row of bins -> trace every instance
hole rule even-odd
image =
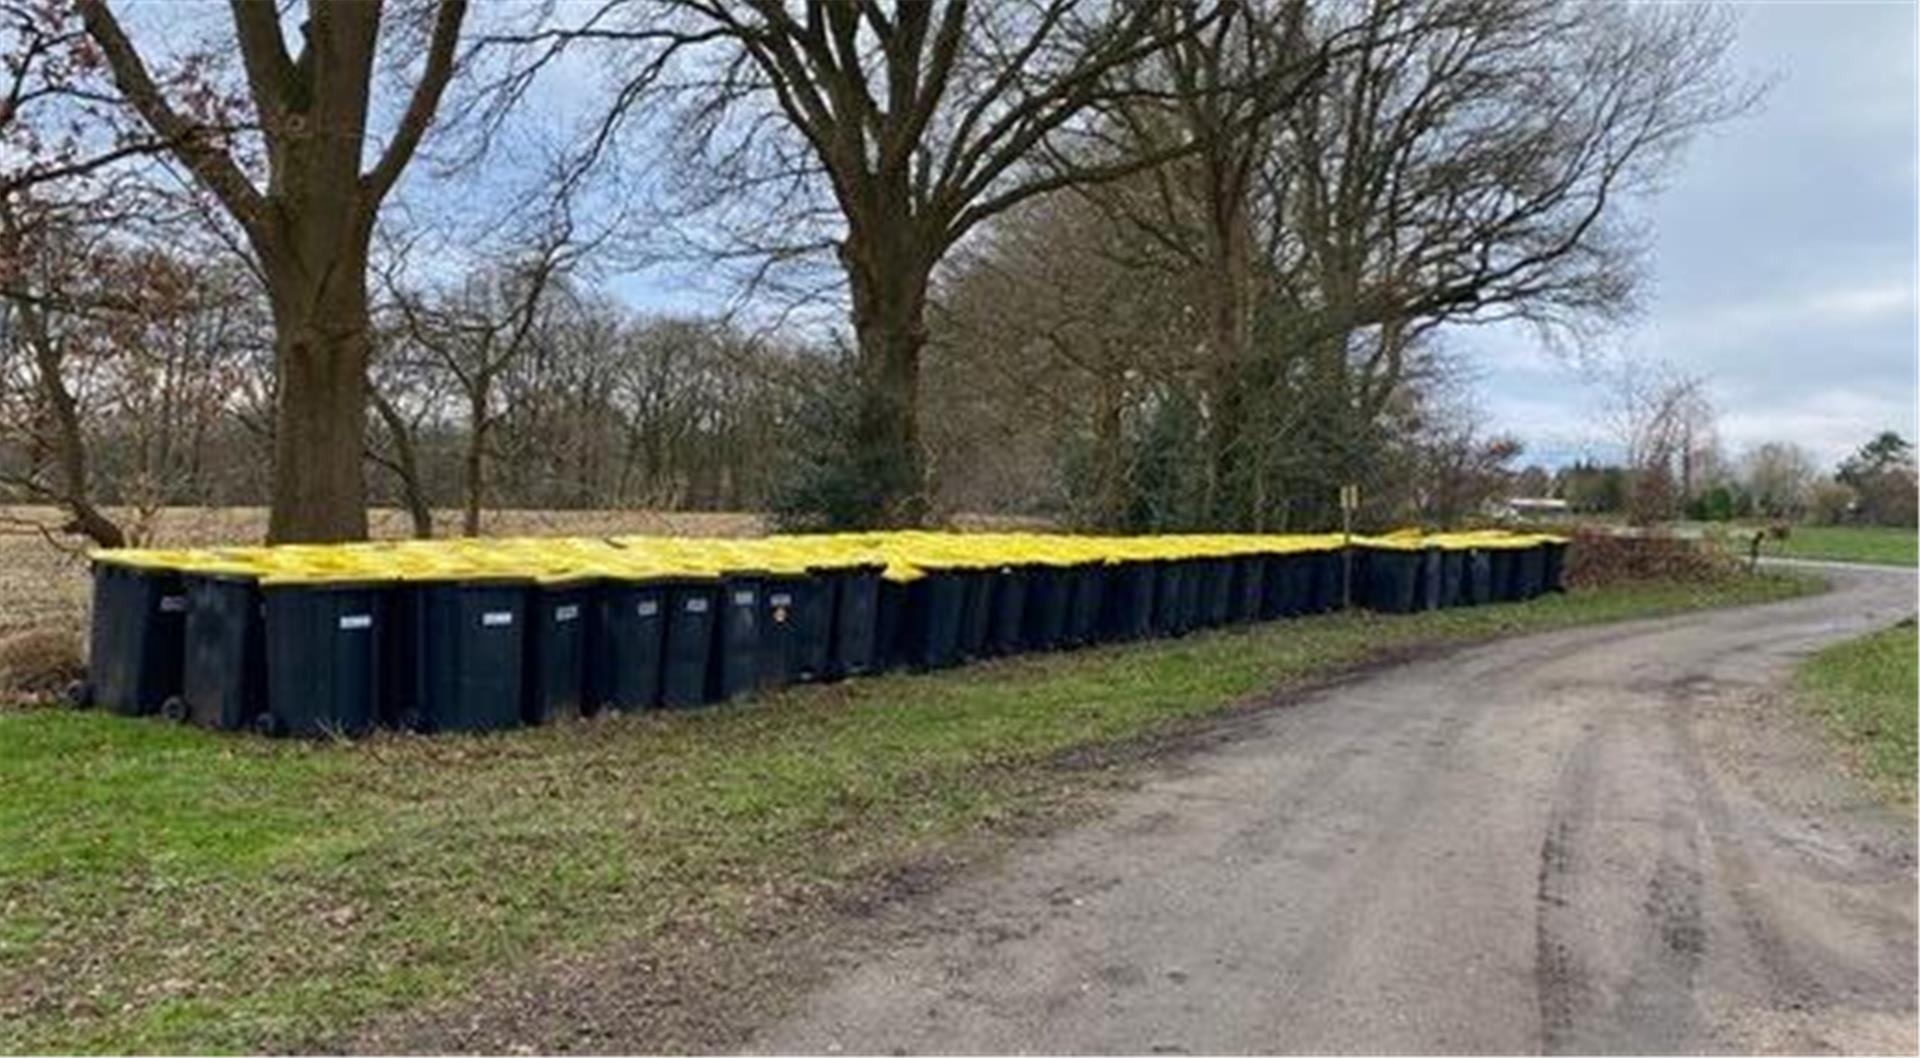
[[[1068,649],[1103,643],[1180,636],[1196,630],[1326,612],[1340,604],[1341,552],[1325,551],[1311,553],[1097,563],[935,567],[884,580],[880,592],[876,668],[938,669],[981,658]]]
[[[222,730],[251,727],[268,734],[360,733],[382,726],[427,732],[496,730],[600,711],[687,707],[738,698],[755,690],[896,668],[939,669],[982,658],[1187,634],[1196,630],[1328,612],[1351,600],[1376,611],[1400,612],[1528,598],[1561,585],[1564,544],[1523,547],[1378,547],[1111,562],[970,564],[895,569],[872,565],[778,572],[743,570],[696,576],[463,576],[448,580],[383,581],[337,576],[266,578],[247,573],[96,562],[89,675],[75,697],[126,714],[156,713]]]
[[[1552,541],[1521,547],[1372,546],[1353,549],[1355,599],[1367,608],[1381,612],[1398,613],[1532,599],[1544,593],[1564,591],[1566,543]]]
[[[278,581],[198,570],[189,572],[101,563],[95,565],[93,624],[87,681],[73,691],[76,702],[128,714],[156,713],[218,729],[254,728],[267,734],[361,734],[381,725],[419,731],[496,730],[599,711],[693,706],[736,698],[760,688],[863,674],[873,667],[879,567],[851,567],[807,575],[746,572],[709,577],[537,579],[494,577],[407,583],[322,579]]]

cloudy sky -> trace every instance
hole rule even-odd
[[[1916,433],[1916,115],[1916,8],[1908,4],[1798,3],[1742,6],[1733,65],[1740,73],[1777,79],[1760,110],[1697,141],[1647,216],[1654,237],[1646,311],[1636,323],[1601,342],[1610,354],[1662,360],[1707,379],[1729,455],[1766,440],[1798,441],[1825,461],[1835,461],[1881,428]],[[1531,457],[1553,464],[1609,449],[1595,410],[1600,394],[1576,369],[1519,331],[1456,333],[1451,345],[1480,369],[1479,399],[1495,427],[1513,432],[1529,445]]]
[[[1831,465],[1882,428],[1916,436],[1916,191],[1920,184],[1916,6],[1908,2],[1856,3],[1808,0],[1736,5],[1738,38],[1728,62],[1734,75],[1772,84],[1759,109],[1698,139],[1640,218],[1651,239],[1643,313],[1632,324],[1600,337],[1588,354],[1604,360],[1661,363],[1706,379],[1728,456],[1771,439],[1797,442]],[[1513,433],[1526,444],[1528,460],[1555,466],[1584,456],[1617,457],[1600,412],[1604,393],[1570,357],[1546,350],[1530,331],[1515,327],[1466,329],[1447,335],[1448,348],[1476,377],[1474,398],[1490,429]],[[700,312],[724,301],[724,293],[693,276],[645,273],[609,276],[613,290],[642,310]],[[551,89],[549,104],[592,97],[595,74],[582,68]]]

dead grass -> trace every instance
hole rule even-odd
[[[68,683],[84,675],[84,663],[79,636],[75,630],[56,625],[0,636],[0,704],[15,702],[37,704],[56,698]]]
[[[0,641],[26,631],[52,629],[78,635],[85,625],[90,581],[83,545],[56,545],[31,526],[56,527],[62,519],[56,510],[47,507],[1,506],[0,563]],[[592,511],[503,510],[488,513],[483,527],[488,535],[607,535],[642,533],[714,536],[744,536],[764,533],[766,524],[758,515],[726,512]],[[146,545],[169,546],[256,542],[265,535],[266,509],[258,507],[168,508],[157,513]],[[370,512],[370,530],[376,538],[405,537],[411,528],[403,511],[380,507]],[[458,512],[435,512],[441,528],[458,526]]]

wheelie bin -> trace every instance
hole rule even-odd
[[[1543,578],[1543,591],[1558,593],[1566,591],[1566,562],[1569,543],[1563,539],[1552,539],[1545,542]]]
[[[1415,610],[1424,611],[1441,608],[1444,588],[1444,566],[1441,549],[1430,545],[1419,553],[1419,564],[1416,574],[1417,578]]]
[[[1519,599],[1520,579],[1516,552],[1512,548],[1493,547],[1486,550],[1490,560],[1490,600],[1500,602],[1515,601]]]
[[[951,569],[928,569],[925,575],[910,582],[906,589],[904,623],[906,640],[904,648],[906,665],[922,670],[950,667],[960,662],[959,644],[965,592],[964,573]]]
[[[615,569],[606,571],[592,594],[591,620],[587,626],[586,711],[640,711],[661,705],[671,582],[660,572]]]
[[[532,580],[477,571],[455,575],[459,579],[419,581],[405,587],[410,609],[412,664],[409,698],[400,705],[400,727],[418,732],[487,731],[508,729],[522,724],[526,649],[526,608]]]
[[[908,574],[889,567],[880,579],[877,597],[872,671],[883,672],[901,667],[904,663],[904,653],[910,636],[905,626],[909,613],[908,598],[909,581],[923,575],[916,570]]]
[[[1299,607],[1298,590],[1301,583],[1297,570],[1304,566],[1302,554],[1276,553],[1267,555],[1263,566],[1259,610],[1260,620],[1272,620],[1289,615]]]
[[[1456,547],[1447,547],[1438,552],[1440,571],[1440,584],[1438,606],[1444,608],[1454,608],[1465,604],[1464,591],[1465,569],[1467,552]]]
[[[820,573],[831,581],[831,624],[829,657],[827,675],[836,679],[866,673],[876,668],[876,635],[881,575],[880,567],[862,565],[836,568]]]
[[[1189,558],[1183,560],[1184,571],[1180,583],[1180,595],[1179,599],[1181,630],[1185,633],[1206,628],[1207,604],[1207,592],[1212,580],[1209,560],[1202,558]]]
[[[1153,634],[1154,592],[1158,575],[1155,562],[1143,559],[1127,559],[1108,566],[1104,596],[1104,638],[1111,640],[1136,640]]]
[[[1463,575],[1462,593],[1464,605],[1482,605],[1495,601],[1494,583],[1492,578],[1493,560],[1490,550],[1475,547],[1466,551]]]
[[[1030,569],[1021,566],[1007,565],[999,568],[992,595],[990,625],[986,643],[988,652],[996,656],[1005,656],[1019,653],[1024,647],[1024,628]]]
[[[667,582],[666,603],[667,616],[663,642],[660,700],[663,706],[670,708],[694,707],[711,701],[709,667],[713,654],[720,607],[720,581],[716,578],[695,578],[677,576]]]
[[[523,665],[522,722],[535,725],[578,716],[591,710],[588,694],[592,655],[593,620],[598,594],[593,580],[578,576],[539,578],[529,592],[527,607],[526,656]]]
[[[1344,585],[1351,558],[1348,548],[1340,547],[1310,554],[1312,559],[1311,592],[1307,613],[1319,614],[1337,611],[1345,606]]]
[[[256,573],[236,568],[223,571],[202,568],[183,575],[186,609],[184,631],[184,662],[181,693],[162,702],[161,711],[166,717],[217,730],[238,730],[250,727],[266,707],[267,691],[264,605]]]
[[[96,555],[93,565],[93,591],[87,681],[70,692],[76,704],[97,706],[130,716],[156,712],[164,702],[180,693],[182,687],[186,600],[180,572],[166,563],[171,559],[148,551]]]
[[[968,568],[961,572],[963,580],[963,597],[960,621],[958,652],[962,659],[986,657],[990,652],[989,638],[992,630],[995,600],[994,594],[1001,578],[998,568]]]
[[[761,642],[761,685],[768,688],[823,679],[827,676],[831,651],[834,585],[831,577],[812,573],[781,572],[770,576],[766,583],[759,623]]]
[[[1545,585],[1546,547],[1542,544],[1538,543],[1517,549],[1516,596],[1521,599],[1532,599],[1544,593]]]
[[[1183,560],[1169,559],[1156,562],[1156,576],[1153,597],[1154,610],[1152,623],[1155,636],[1165,638],[1177,637],[1186,633],[1187,565]]]
[[[1422,555],[1420,551],[1394,547],[1367,547],[1364,551],[1366,572],[1364,602],[1365,607],[1379,612],[1404,613],[1412,611],[1416,606]]]
[[[758,686],[760,677],[760,652],[759,619],[765,573],[761,571],[729,571],[723,575],[711,659],[711,700],[730,701],[748,694]]]
[[[1025,566],[1025,594],[1022,642],[1023,649],[1034,651],[1056,650],[1064,644],[1072,601],[1072,580],[1067,567],[1035,563]]]
[[[1066,568],[1065,572],[1071,591],[1067,622],[1063,638],[1065,645],[1073,647],[1090,645],[1099,642],[1106,581],[1106,573],[1103,563],[1088,560]]]
[[[1233,594],[1233,560],[1221,557],[1211,557],[1203,560],[1201,612],[1199,620],[1204,627],[1219,627],[1228,623],[1232,612]]]
[[[1241,624],[1261,620],[1266,575],[1267,559],[1256,552],[1237,556],[1231,560],[1232,568],[1231,604],[1228,619],[1230,623]]]
[[[385,713],[387,626],[394,584],[365,573],[282,573],[261,579],[265,609],[267,709],[256,718],[257,729],[268,735],[360,734],[372,729]]]

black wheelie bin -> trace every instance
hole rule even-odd
[[[1394,546],[1371,546],[1364,548],[1365,588],[1362,594],[1366,608],[1385,613],[1406,613],[1415,609],[1419,593],[1422,551]]]
[[[1062,565],[1032,563],[1024,566],[1025,594],[1022,641],[1023,650],[1044,651],[1059,649],[1064,643],[1072,600],[1072,579],[1070,569]]]
[[[184,636],[184,664],[181,693],[162,703],[162,715],[216,730],[238,730],[251,727],[266,707],[267,693],[264,605],[256,571],[238,566],[224,571],[201,567],[183,575],[186,609]]]
[[[1086,561],[1066,568],[1071,591],[1064,641],[1067,646],[1085,646],[1100,642],[1106,585],[1106,565],[1098,561]]]
[[[164,556],[150,551],[97,555],[93,563],[93,586],[87,681],[69,692],[77,705],[102,707],[125,715],[141,715],[156,712],[164,702],[180,693],[182,683],[186,601],[181,575]]]
[[[1232,558],[1232,579],[1230,611],[1228,617],[1229,623],[1240,624],[1255,622],[1261,620],[1268,558],[1260,553],[1247,553]]]
[[[831,630],[827,677],[836,679],[863,674],[876,668],[876,644],[881,568],[869,565],[856,565],[816,571],[831,582]]]
[[[641,711],[661,704],[670,582],[661,571],[616,566],[603,571],[592,596],[591,619],[587,626],[585,711]]]
[[[448,579],[417,580],[405,586],[412,655],[408,698],[399,704],[399,726],[424,733],[493,731],[517,727],[523,722],[527,623],[526,612],[532,578],[479,571],[444,573]]]
[[[536,725],[579,716],[594,710],[589,694],[594,628],[599,595],[597,579],[583,574],[538,577],[529,592],[526,611],[525,658],[522,668],[525,685],[522,693],[523,723]]]
[[[270,735],[360,734],[371,730],[384,714],[384,697],[389,684],[385,666],[390,639],[387,628],[394,583],[371,573],[334,572],[282,573],[261,578],[265,610],[267,709],[256,720],[257,730]]]
[[[765,579],[764,571],[728,571],[722,577],[719,596],[719,609],[715,616],[714,638],[710,663],[711,700],[730,701],[748,694],[758,686],[760,669],[759,615]]]
[[[993,592],[986,648],[991,655],[1004,656],[1019,653],[1024,647],[1024,628],[1030,569],[1024,566],[1006,565],[998,568]]]
[[[1155,562],[1142,558],[1128,558],[1111,564],[1107,568],[1104,596],[1103,639],[1122,641],[1142,639],[1153,634],[1154,594],[1158,573]]]
[[[678,576],[665,581],[667,618],[664,634],[661,674],[661,703],[668,708],[688,708],[711,702],[709,673],[720,606],[720,582],[718,578]]]

